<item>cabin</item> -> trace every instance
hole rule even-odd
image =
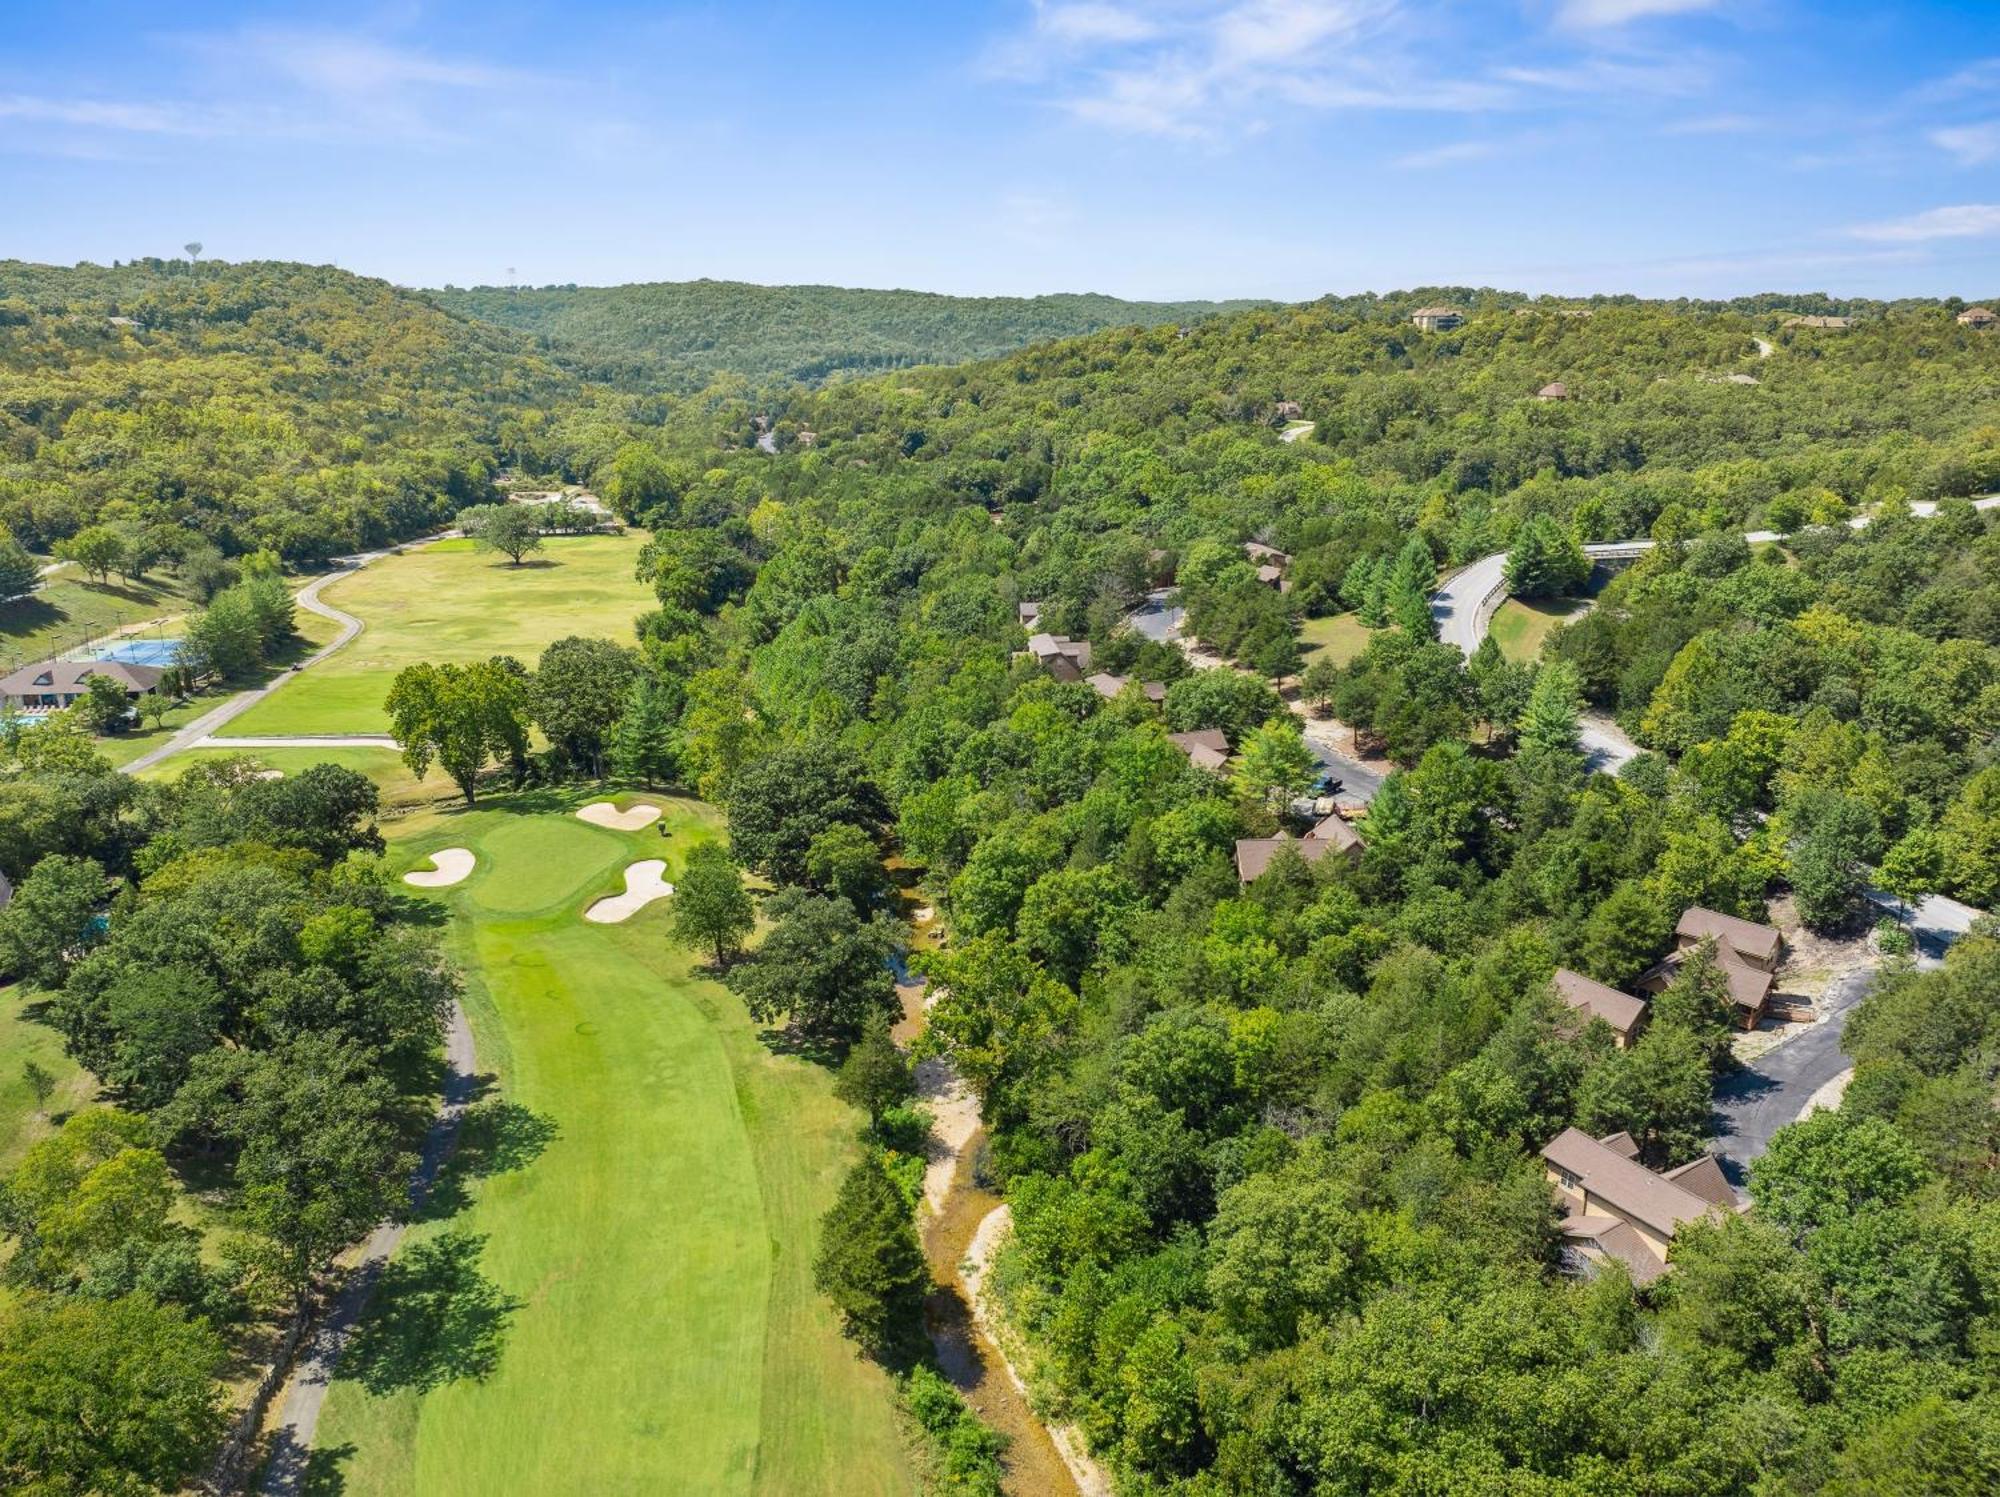
[[[1846,330],[1854,326],[1855,319],[1848,317],[1816,314],[1788,318],[1780,324],[1782,328],[1792,328],[1799,327],[1834,330]]]
[[[1022,601],[1017,606],[1017,617],[1022,628],[1032,630],[1039,623],[1043,604],[1039,601]]]
[[[1637,1162],[1638,1146],[1628,1133],[1618,1132],[1599,1139],[1569,1127],[1541,1150],[1547,1177],[1565,1217],[1559,1227],[1572,1268],[1585,1273],[1611,1259],[1625,1264],[1635,1284],[1646,1285],[1666,1273],[1669,1248],[1680,1227],[1692,1221],[1721,1217],[1742,1209],[1714,1156],[1704,1154],[1672,1170],[1657,1173]]]
[[[1301,838],[1295,840],[1281,834],[1277,837],[1240,839],[1235,844],[1235,860],[1240,883],[1247,885],[1266,872],[1281,848],[1292,847],[1307,863],[1316,863],[1333,852],[1351,861],[1358,860],[1365,850],[1364,840],[1337,814],[1332,814],[1317,824]]]
[[[818,438],[815,432],[808,430],[799,430],[794,437],[794,443],[798,448],[810,449],[816,447]]]
[[[1978,328],[1988,328],[2000,322],[2000,318],[1991,310],[1983,306],[1975,306],[1960,312],[1956,318],[1957,324]]]
[[[1057,680],[1074,682],[1083,680],[1091,663],[1092,647],[1088,641],[1079,641],[1046,633],[1037,633],[1029,637],[1028,652]]]
[[[1300,403],[1294,400],[1280,400],[1274,408],[1274,414],[1278,419],[1293,420],[1300,419],[1302,415],[1302,407]]]
[[[1213,772],[1220,772],[1225,769],[1230,755],[1230,748],[1225,734],[1218,728],[1168,734],[1169,741],[1182,751],[1195,767]]]
[[[11,708],[26,713],[40,713],[68,708],[89,693],[89,681],[94,677],[109,678],[123,687],[128,700],[135,701],[155,691],[165,673],[165,668],[116,660],[46,661],[25,666],[0,679],[0,694]]]
[[[1451,331],[1463,325],[1465,319],[1463,313],[1455,308],[1444,306],[1432,306],[1418,309],[1411,314],[1411,322],[1421,330],[1434,333]]]
[[[1602,1019],[1612,1030],[1616,1047],[1623,1050],[1631,1046],[1650,1014],[1647,1002],[1568,969],[1557,969],[1553,980],[1556,993],[1569,1008],[1577,1012],[1586,1024],[1593,1019]]]
[[[1565,401],[1571,398],[1568,386],[1559,380],[1545,385],[1537,392],[1535,399],[1542,401]]]
[[[1782,938],[1776,929],[1700,907],[1690,907],[1676,924],[1676,950],[1637,980],[1637,987],[1650,994],[1662,993],[1675,979],[1689,956],[1706,942],[1713,942],[1717,964],[1726,982],[1739,1026],[1746,1030],[1754,1029],[1766,1014],[1776,983],[1775,974],[1782,958]]]

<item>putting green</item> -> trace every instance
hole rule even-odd
[[[630,643],[632,620],[654,605],[653,595],[634,578],[634,562],[646,537],[634,531],[625,534],[546,538],[543,553],[519,567],[451,540],[383,559],[324,588],[323,601],[363,619],[365,631],[341,650],[231,723],[228,732],[243,735],[379,733],[389,728],[383,702],[396,670],[419,661],[464,663],[509,653],[531,667],[545,645],[568,635],[597,636]]]
[[[809,1281],[818,1221],[854,1151],[855,1115],[832,1098],[827,1071],[769,1051],[733,994],[696,973],[666,933],[668,900],[610,927],[580,919],[590,900],[616,889],[625,863],[660,856],[676,879],[689,847],[718,834],[712,811],[656,794],[669,832],[616,833],[576,819],[581,794],[523,796],[468,812],[420,812],[390,829],[397,874],[445,845],[473,848],[479,865],[466,883],[424,896],[451,913],[449,942],[468,974],[467,1004],[483,1070],[497,1074],[499,1095],[553,1131],[540,1152],[510,1168],[463,1180],[465,1201],[450,1217],[414,1228],[397,1262],[449,1231],[481,1236],[477,1268],[512,1305],[486,1375],[360,1382],[367,1368],[343,1365],[319,1427],[315,1478],[353,1493],[909,1493],[913,1488],[884,1377],[847,1347]],[[376,1309],[393,1324],[393,1292]]]

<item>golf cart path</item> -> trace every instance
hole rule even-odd
[[[333,620],[340,626],[335,638],[287,671],[280,672],[265,685],[243,691],[181,727],[167,742],[121,766],[124,773],[136,774],[188,748],[204,746],[342,746],[347,740],[335,738],[240,740],[221,739],[207,744],[221,728],[278,690],[299,673],[314,666],[347,645],[365,627],[361,619],[321,600],[320,591],[334,580],[345,577],[382,558],[453,537],[458,532],[449,530],[393,546],[335,559],[334,569],[311,581],[295,595],[295,602],[309,612]],[[371,734],[361,746],[383,746],[383,741]]]
[[[402,1220],[381,1223],[364,1243],[360,1258],[348,1272],[335,1302],[305,1343],[288,1380],[270,1442],[270,1454],[257,1490],[266,1497],[292,1497],[304,1489],[304,1478],[324,1401],[340,1356],[359,1321],[383,1266],[398,1248],[407,1226]],[[412,1216],[419,1210],[456,1144],[460,1123],[476,1088],[476,1058],[471,1032],[462,1007],[454,1000],[447,1024],[445,1043],[446,1074],[442,1104],[427,1133],[409,1191]]]

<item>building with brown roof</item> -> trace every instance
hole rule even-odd
[[[1302,415],[1302,408],[1299,402],[1287,399],[1277,402],[1274,408],[1274,414],[1281,419],[1299,419]]]
[[[128,699],[135,700],[154,691],[165,673],[162,668],[113,660],[50,661],[24,666],[0,679],[0,693],[15,710],[32,713],[57,710],[71,706],[89,692],[89,682],[93,677],[109,678],[123,687]]]
[[[1716,940],[1719,954],[1730,956],[1742,964],[1766,972],[1776,972],[1781,956],[1783,939],[1775,928],[1693,905],[1687,909],[1677,923],[1675,932],[1677,946],[1683,950],[1690,949],[1709,939]]]
[[[1290,555],[1266,544],[1254,540],[1243,542],[1243,551],[1252,561],[1283,567],[1289,565],[1291,559]]]
[[[1627,1133],[1615,1133],[1598,1140],[1570,1127],[1541,1149],[1547,1175],[1566,1214],[1559,1228],[1567,1249],[1579,1268],[1613,1259],[1624,1263],[1636,1284],[1650,1283],[1666,1271],[1668,1251],[1678,1230],[1687,1223],[1740,1209],[1716,1161],[1707,1154],[1663,1174],[1637,1163],[1637,1146]]]
[[[1558,381],[1544,385],[1536,394],[1536,399],[1544,401],[1561,401],[1570,399],[1570,391],[1565,383]]]
[[[1637,979],[1636,987],[1650,994],[1662,993],[1677,977],[1688,958],[1706,942],[1712,942],[1717,965],[1724,978],[1740,1027],[1754,1029],[1765,1015],[1776,984],[1775,974],[1782,957],[1782,938],[1776,929],[1700,907],[1689,907],[1676,925],[1677,950]]]
[[[1057,680],[1074,682],[1083,680],[1091,662],[1092,647],[1088,641],[1079,641],[1046,633],[1036,633],[1028,639],[1028,652]]]
[[[796,446],[808,449],[816,447],[818,438],[815,432],[808,430],[801,430],[795,433],[794,441]]]
[[[1956,318],[1958,324],[1981,328],[1992,327],[2000,318],[1993,311],[1983,306],[1975,306],[1960,312]]]
[[[1307,863],[1316,863],[1332,852],[1350,860],[1358,859],[1365,849],[1364,841],[1338,814],[1329,816],[1315,826],[1302,838],[1296,840],[1283,835],[1267,838],[1239,839],[1235,845],[1235,860],[1240,883],[1249,884],[1266,872],[1281,848],[1292,847]]]
[[[1039,601],[1022,601],[1017,606],[1018,621],[1023,628],[1032,629],[1039,623],[1043,604]]]
[[[1218,728],[1168,734],[1169,741],[1181,750],[1195,767],[1219,773],[1226,768],[1230,750],[1226,735]]]
[[[1801,327],[1821,329],[1840,330],[1850,329],[1854,324],[1855,319],[1841,316],[1815,314],[1788,318],[1780,326],[1786,328]]]
[[[1422,330],[1429,332],[1447,332],[1462,326],[1465,320],[1463,313],[1455,308],[1444,306],[1432,306],[1418,309],[1411,314],[1411,322]]]
[[[1648,1003],[1568,969],[1557,969],[1553,979],[1555,991],[1568,1007],[1582,1015],[1586,1023],[1593,1019],[1601,1019],[1611,1028],[1618,1049],[1630,1048],[1649,1015]]]

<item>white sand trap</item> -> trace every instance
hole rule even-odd
[[[647,804],[639,804],[620,812],[609,801],[592,803],[581,808],[575,814],[586,822],[618,831],[636,831],[649,825],[663,814],[659,807]]]
[[[675,887],[662,878],[666,863],[659,859],[648,859],[630,865],[625,871],[625,893],[599,899],[584,912],[584,918],[597,923],[617,923],[626,920],[650,903],[673,894]],[[657,815],[657,808],[648,808]]]
[[[474,870],[475,858],[471,851],[463,848],[448,848],[436,852],[430,856],[435,869],[408,872],[404,876],[404,881],[414,886],[426,888],[448,887],[464,880]]]
[[[275,781],[285,779],[285,772],[279,769],[267,768],[255,772],[253,777],[260,780]]]

